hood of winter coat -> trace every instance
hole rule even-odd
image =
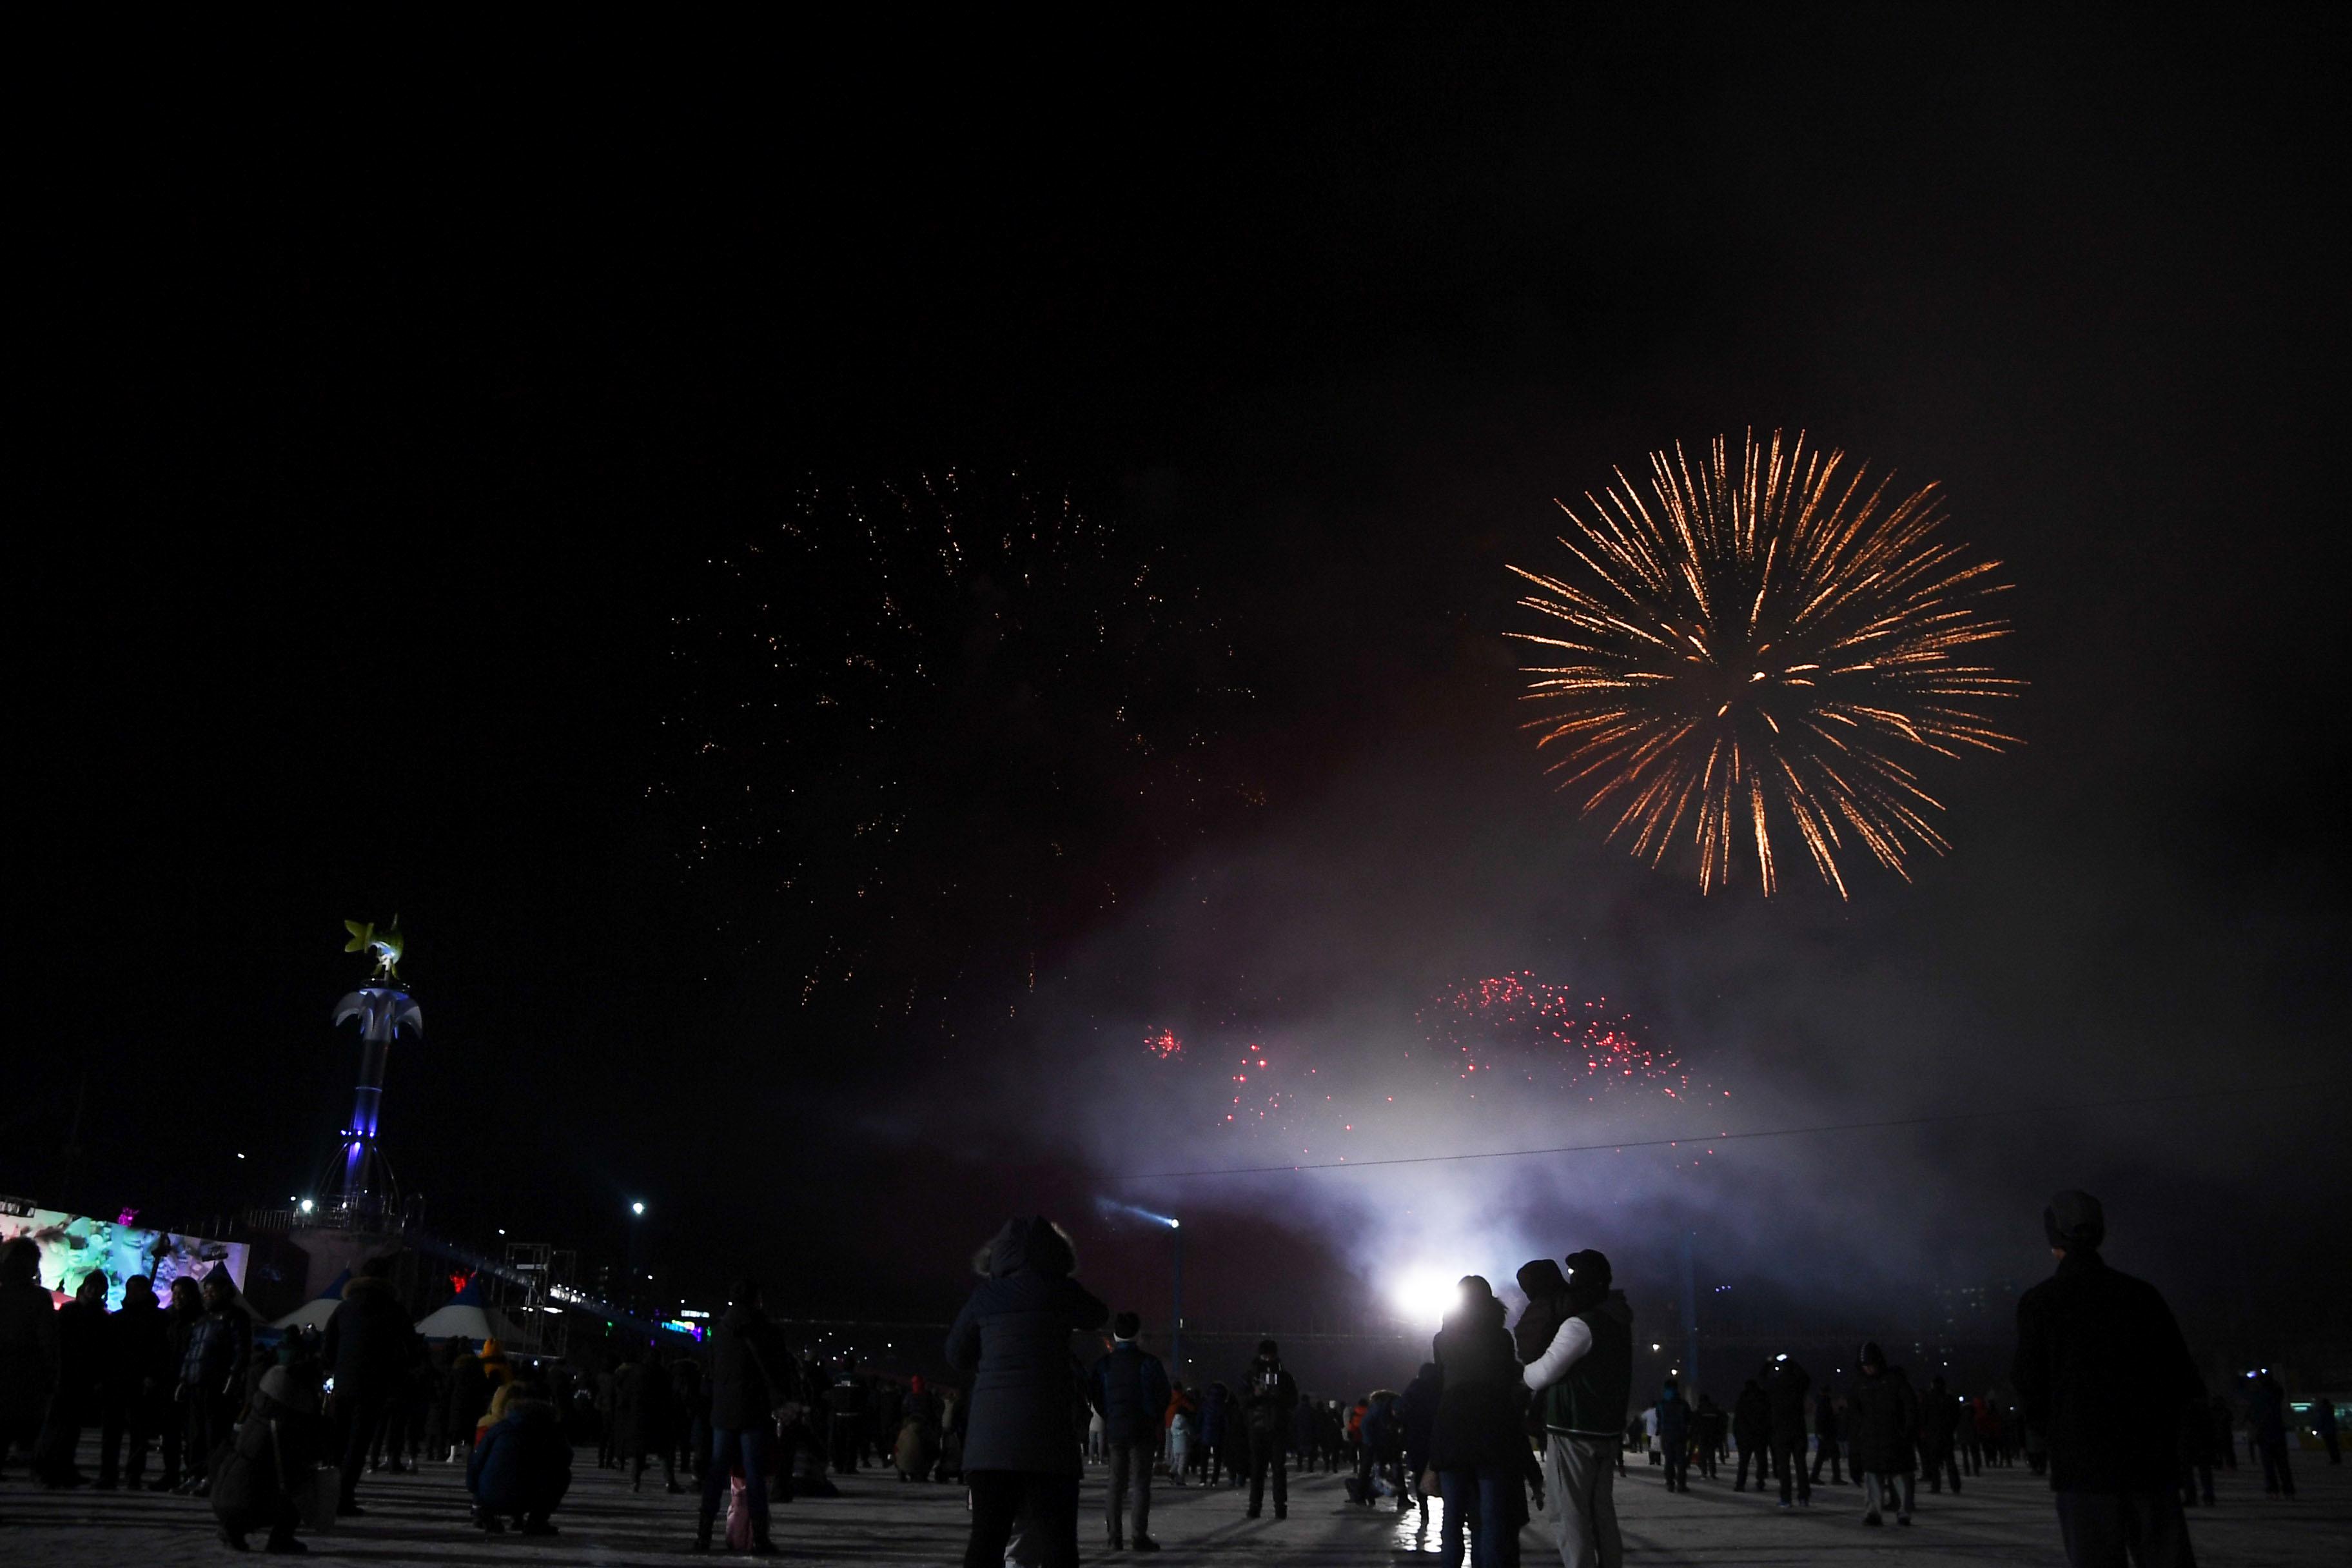
[[[1559,1265],[1545,1258],[1526,1264],[1517,1271],[1517,1281],[1529,1302],[1512,1330],[1517,1354],[1522,1362],[1533,1362],[1549,1347],[1568,1313],[1570,1286]]]
[[[1516,1279],[1522,1292],[1532,1301],[1559,1297],[1568,1292],[1569,1283],[1559,1264],[1549,1258],[1538,1258],[1524,1265],[1517,1270]]]
[[[1075,1248],[1060,1228],[1041,1215],[1011,1218],[975,1258],[975,1271],[998,1279],[1026,1269],[1049,1278],[1066,1278],[1076,1271]]]

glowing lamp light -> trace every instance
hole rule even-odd
[[[631,1209],[634,1215],[642,1216],[646,1211],[646,1205],[641,1201],[632,1203]]]
[[[313,1200],[306,1198],[301,1200],[299,1206],[301,1213],[308,1215],[314,1212],[315,1205]]]
[[[1433,1268],[1420,1268],[1407,1271],[1393,1282],[1389,1292],[1392,1302],[1402,1314],[1417,1322],[1439,1321],[1454,1305],[1459,1296],[1459,1274]]]

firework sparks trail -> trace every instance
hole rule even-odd
[[[1224,1079],[1211,1114],[1215,1124],[1303,1157],[1323,1151],[1393,1146],[1434,1124],[1510,1118],[1535,1110],[1552,1119],[1577,1107],[1596,1108],[1608,1097],[1615,1116],[1715,1101],[1727,1093],[1695,1080],[1674,1050],[1645,1041],[1637,1022],[1623,1009],[1521,972],[1464,981],[1431,998],[1416,1016],[1423,1038],[1388,1050],[1350,1043],[1336,1050],[1297,1039],[1275,1043],[1254,1037],[1165,1048],[1176,1037],[1164,1027],[1146,1037],[1146,1051],[1178,1070],[1213,1069]]]
[[[1631,1079],[1675,1098],[1689,1080],[1673,1051],[1643,1043],[1629,1013],[1610,1011],[1605,996],[1580,1000],[1570,988],[1540,982],[1524,972],[1466,982],[1443,996],[1422,1021],[1433,1030],[1431,1042],[1451,1048],[1449,1063],[1465,1081],[1482,1072],[1490,1079],[1514,1073],[1528,1083],[1564,1082],[1600,1093]]]
[[[1658,865],[1678,842],[1696,847],[1703,891],[1729,880],[1736,847],[1745,842],[1768,897],[1779,885],[1774,837],[1792,831],[1825,883],[1848,896],[1840,858],[1859,847],[1900,876],[1912,851],[1949,847],[1926,814],[1941,809],[1911,765],[1922,752],[1948,758],[2018,744],[1980,710],[2023,689],[1978,660],[1979,647],[2008,634],[2009,622],[1985,615],[1981,600],[2008,587],[1989,580],[2000,563],[1969,561],[1968,548],[1939,536],[1945,516],[1934,484],[1889,501],[1890,474],[1866,488],[1864,468],[1843,479],[1843,453],[1811,450],[1776,431],[1765,445],[1748,436],[1737,466],[1720,436],[1695,467],[1681,447],[1653,453],[1647,498],[1623,473],[1582,511],[1559,501],[1577,533],[1559,541],[1583,569],[1572,580],[1509,567],[1538,590],[1518,601],[1566,628],[1508,636],[1559,653],[1562,662],[1526,668],[1539,747],[1563,752],[1547,770],[1635,855]]]

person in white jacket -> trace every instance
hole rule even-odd
[[[1564,1279],[1548,1260],[1519,1272],[1531,1300],[1517,1335],[1523,1355],[1533,1353],[1523,1368],[1523,1382],[1535,1394],[1546,1429],[1546,1482],[1564,1568],[1621,1568],[1623,1544],[1613,1508],[1612,1481],[1630,1404],[1632,1372],[1631,1311],[1622,1293],[1611,1289],[1611,1264],[1598,1250],[1570,1254]],[[1561,1280],[1561,1289],[1546,1289],[1546,1279]]]

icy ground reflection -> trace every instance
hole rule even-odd
[[[1402,1553],[1438,1550],[1442,1539],[1444,1503],[1442,1498],[1432,1494],[1424,1507],[1413,1507],[1401,1512],[1395,1510],[1394,1499],[1381,1499],[1381,1506],[1390,1510],[1393,1522],[1390,1531],[1391,1551]]]

